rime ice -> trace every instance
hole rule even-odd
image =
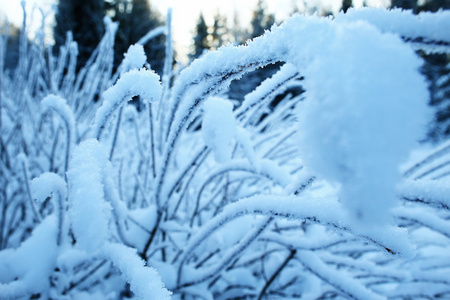
[[[6,37],[0,35],[0,298],[85,299],[170,299],[173,290],[173,299],[296,298],[407,299],[444,297],[449,294],[450,250],[449,209],[450,143],[435,147],[416,144],[429,117],[426,83],[419,71],[422,62],[413,50],[449,54],[449,12],[415,15],[409,12],[366,9],[338,15],[335,19],[296,15],[242,46],[229,45],[203,55],[178,73],[174,69],[169,10],[166,25],[152,30],[128,50],[119,68],[113,72],[114,40],[118,24],[105,18],[106,33],[87,64],[77,71],[77,47],[70,34],[58,57],[23,34],[18,67],[13,70],[3,69]],[[245,74],[274,63],[285,63],[275,74],[246,95],[242,104],[226,95],[232,80],[247,81]],[[158,75],[148,69],[143,47],[151,38],[166,33],[166,54],[161,85]],[[135,95],[145,100],[142,106],[126,105]],[[404,162],[410,150],[418,145],[415,156]],[[399,163],[405,171],[399,185]],[[437,83],[446,83],[444,76]]]
[[[326,178],[341,184],[341,197],[344,204],[351,212],[353,218],[363,225],[381,224],[389,220],[389,209],[395,205],[395,185],[399,178],[397,167],[406,159],[409,152],[425,131],[425,126],[430,114],[427,105],[427,90],[425,81],[417,72],[421,64],[420,60],[410,49],[404,48],[400,40],[392,36],[379,34],[375,28],[364,23],[353,23],[338,28],[325,53],[311,63],[304,72],[306,78],[307,100],[298,107],[298,115],[300,123],[300,143],[306,163]],[[386,54],[378,56],[379,51]]]
[[[232,103],[220,98],[214,97],[205,102],[204,107],[204,114],[202,124],[202,134],[204,142],[213,150],[216,161],[220,163],[226,162],[231,159],[232,146],[232,140],[236,133],[236,122],[233,115],[233,107]]]

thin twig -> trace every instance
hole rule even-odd
[[[287,265],[289,262],[295,255],[297,251],[298,250],[295,249],[291,250],[289,255],[285,260],[280,266],[269,279],[264,286],[259,295],[258,300],[261,300],[265,294],[268,289],[275,279]]]

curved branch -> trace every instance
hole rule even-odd
[[[189,281],[182,283],[181,280],[182,276],[182,272],[183,260],[181,262],[180,266],[178,270],[178,288],[182,288],[201,283],[212,278],[218,274],[222,270],[233,261],[247,248],[248,248],[273,220],[273,217],[267,217],[240,240],[238,244],[229,249],[218,263],[210,267],[205,270],[192,270],[189,275]]]
[[[269,168],[265,168],[257,172],[254,167],[245,160],[235,160],[235,161],[220,167],[216,170],[208,177],[203,182],[200,186],[200,188],[196,198],[196,204],[193,215],[191,219],[190,226],[192,227],[195,218],[199,212],[200,203],[200,199],[203,192],[207,185],[214,179],[219,176],[226,174],[230,172],[244,172],[266,177],[268,179],[278,183],[279,185],[284,186],[285,184],[284,182],[277,180],[278,178],[271,176],[270,172],[265,172],[270,170]],[[276,168],[276,165],[272,164],[273,167]],[[260,160],[265,161],[269,162],[269,160]]]
[[[274,62],[277,61],[272,59],[258,61],[251,61],[248,63],[240,65],[229,65],[215,73],[197,69],[192,67],[181,73],[177,83],[180,82],[174,89],[173,107],[168,122],[167,141],[163,156],[163,161],[156,190],[156,202],[159,207],[161,200],[161,191],[168,167],[172,157],[174,150],[183,130],[187,126],[189,121],[200,105],[208,96],[212,95],[222,88],[230,84],[232,80],[239,78],[246,73]],[[189,94],[189,99],[181,103],[185,94]],[[235,50],[240,48],[231,48]],[[191,65],[195,65],[196,61]],[[183,104],[181,108],[179,104]]]
[[[374,231],[373,235],[377,237],[372,237],[359,233],[347,226],[343,225],[341,220],[346,220],[346,214],[338,202],[321,199],[307,199],[303,197],[289,196],[255,196],[249,198],[243,199],[226,207],[223,212],[212,219],[207,223],[191,238],[179,260],[178,274],[182,274],[182,268],[191,256],[196,248],[221,227],[237,218],[247,215],[260,215],[272,217],[279,217],[289,219],[305,220],[328,227],[352,234],[381,248],[391,254],[398,254],[402,251],[409,251],[404,248],[406,237],[394,231],[392,227],[383,228],[395,239],[383,241],[389,245],[384,245],[375,239],[377,238],[384,239]]]
[[[70,158],[70,154],[75,144],[76,132],[75,120],[74,115],[71,109],[67,104],[65,99],[55,95],[48,95],[41,102],[44,107],[47,110],[51,109],[57,113],[63,120],[66,127],[67,132],[66,139],[67,145],[65,163],[65,172],[67,172]]]
[[[107,122],[112,116],[116,110],[122,107],[125,103],[129,101],[135,96],[140,95],[149,102],[159,100],[162,90],[159,80],[159,76],[152,71],[142,69],[138,70],[132,70],[126,73],[118,80],[116,84],[103,93],[104,101],[101,107],[97,111],[95,117],[95,122],[93,128],[93,136],[99,139]]]
[[[288,256],[279,267],[273,274],[266,283],[261,291],[259,295],[258,300],[261,300],[265,294],[267,290],[275,279],[281,272],[289,262],[296,254],[297,250],[293,249],[294,250],[290,250],[290,254]]]

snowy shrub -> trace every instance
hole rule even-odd
[[[168,21],[165,68],[161,77],[149,69],[141,44],[131,45],[117,71],[113,74],[113,41],[118,25],[105,18],[106,33],[88,63],[76,74],[77,46],[69,34],[57,58],[45,50],[41,40],[29,44],[22,39],[19,62],[15,70],[4,70],[4,55],[0,57],[1,86],[0,103],[0,298],[13,299],[327,299],[406,299],[445,298],[450,296],[450,256],[449,143],[435,148],[418,144],[430,119],[426,81],[419,71],[421,60],[415,51],[450,53],[449,12],[414,15],[407,11],[372,9],[352,10],[333,19],[297,15],[243,46],[226,46],[202,56],[178,73],[173,71],[170,25]],[[238,105],[226,95],[232,80],[245,80],[244,74],[276,62],[285,63],[274,76],[265,80]],[[137,96],[144,104],[139,112],[128,102]],[[143,37],[143,43],[164,32],[159,28]],[[0,55],[6,52],[7,36],[0,37]],[[292,93],[290,88],[301,86],[305,93]],[[274,106],[275,97],[283,99]]]

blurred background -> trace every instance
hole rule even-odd
[[[436,11],[440,9],[450,9],[450,0],[285,0],[159,0],[0,0],[0,34],[9,34],[5,68],[13,69],[17,63],[19,52],[19,36],[24,23],[24,10],[27,31],[26,35],[30,41],[36,40],[36,33],[41,32],[39,37],[52,52],[57,56],[59,47],[65,43],[67,31],[72,31],[74,40],[78,43],[79,53],[77,63],[78,71],[85,64],[95,49],[104,33],[103,18],[107,16],[119,23],[114,49],[114,70],[118,65],[129,46],[135,43],[148,32],[165,24],[168,9],[172,8],[172,28],[175,53],[174,64],[181,68],[204,53],[230,43],[236,45],[244,44],[248,40],[261,35],[274,24],[279,24],[295,13],[324,16],[332,16],[351,8],[374,7],[411,9],[416,14],[425,11]],[[430,104],[436,107],[435,124],[428,135],[431,140],[438,141],[450,135],[450,71],[448,55],[433,55],[419,53],[426,61],[422,71],[428,77],[430,84]],[[233,99],[239,100],[265,78],[271,76],[280,66],[276,65],[248,75],[250,84],[243,86],[232,83],[229,96]],[[151,68],[161,75],[164,62],[165,35],[160,35],[144,46]]]
[[[101,35],[103,25],[102,19],[105,14],[120,22],[118,39],[129,39],[133,42],[142,33],[165,22],[166,12],[170,7],[173,11],[172,23],[175,46],[177,52],[177,59],[185,62],[199,50],[194,47],[194,41],[204,39],[202,46],[206,49],[215,48],[225,43],[242,43],[247,39],[261,34],[274,23],[280,23],[295,12],[308,14],[329,15],[338,13],[343,5],[359,7],[364,6],[390,6],[390,0],[358,0],[350,1],[328,0],[234,0],[227,1],[213,0],[112,0],[29,0],[25,2],[28,22],[31,27],[32,36],[40,26],[44,15],[46,30],[46,43],[59,45],[61,42],[59,34],[69,29],[73,31],[75,36],[84,36],[89,35],[88,31],[98,31],[97,36]],[[0,19],[3,24],[7,20],[14,26],[10,30],[21,28],[23,20],[23,13],[21,0],[0,0]],[[86,26],[80,25],[83,22]]]

